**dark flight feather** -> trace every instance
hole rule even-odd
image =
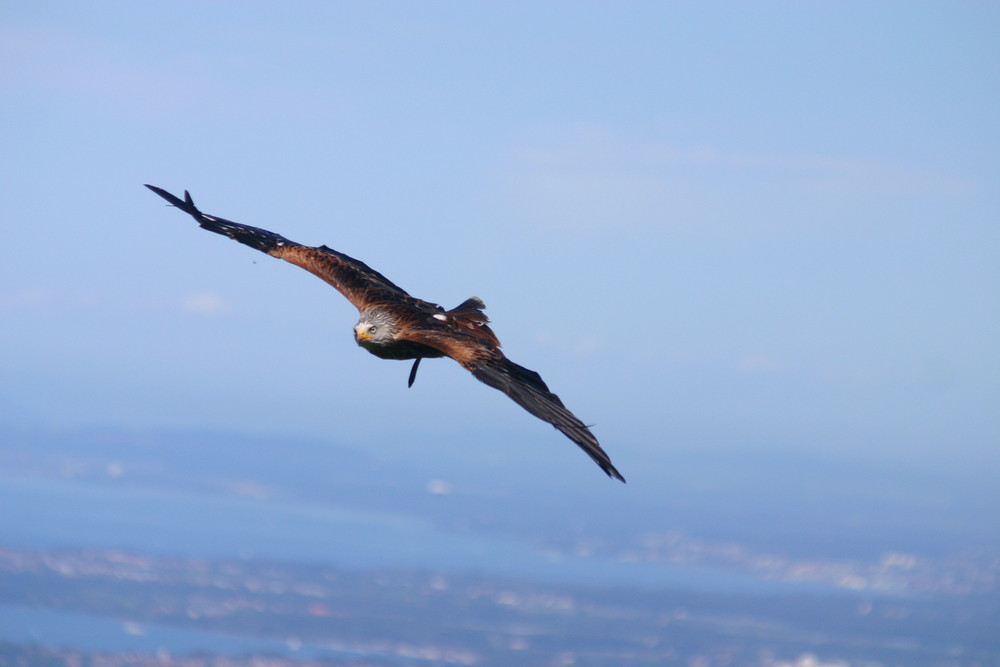
[[[379,302],[394,303],[403,300],[434,311],[435,305],[416,299],[380,273],[363,262],[324,246],[311,247],[298,244],[270,231],[202,213],[195,205],[190,195],[186,190],[184,201],[160,188],[146,184],[148,188],[176,207],[191,215],[202,228],[230,238],[267,254],[286,260],[313,273],[340,291],[354,305],[360,309]]]
[[[470,370],[475,377],[487,385],[503,392],[531,414],[551,424],[584,450],[609,476],[624,482],[625,480],[615,467],[587,426],[566,408],[559,397],[550,391],[538,373],[514,363],[504,356],[500,356],[470,366]]]

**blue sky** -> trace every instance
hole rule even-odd
[[[55,2],[5,3],[0,13],[3,248],[0,252],[0,423],[67,426],[106,424],[143,428],[212,428],[316,436],[369,448],[427,439],[466,448],[484,433],[560,448],[583,470],[591,464],[557,434],[446,360],[424,364],[414,389],[405,389],[407,365],[377,360],[356,348],[350,333],[357,313],[337,293],[302,271],[199,229],[141,187],[149,182],[175,192],[189,189],[203,210],[312,244],[326,244],[364,260],[415,295],[450,306],[473,294],[483,298],[510,358],[538,371],[600,438],[625,475],[669,452],[698,447],[824,451],[851,457],[997,464],[1000,435],[1000,123],[1000,7],[991,3],[625,3]]]

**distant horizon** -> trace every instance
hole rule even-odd
[[[696,539],[743,542],[754,550],[807,554],[829,559],[878,559],[882,553],[913,550],[933,558],[974,548],[1000,549],[991,511],[1000,501],[992,468],[950,470],[860,462],[817,455],[747,452],[682,451],[633,471],[635,479],[623,490],[612,484],[570,445],[540,448],[536,443],[488,441],[434,454],[419,440],[410,448],[378,446],[366,448],[320,440],[209,431],[145,431],[110,429],[95,431],[7,430],[0,424],[0,434],[8,443],[0,453],[0,476],[18,474],[131,489],[173,489],[278,502],[316,503],[346,510],[376,510],[472,528],[480,524],[501,535],[565,540],[577,530],[581,539],[628,543],[646,534],[681,530]]]

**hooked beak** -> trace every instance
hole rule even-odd
[[[372,335],[368,332],[366,327],[357,326],[354,331],[355,338],[357,343],[360,344],[372,338]]]

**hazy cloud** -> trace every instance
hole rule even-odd
[[[213,315],[220,314],[228,310],[228,306],[224,300],[217,294],[210,292],[201,292],[192,294],[185,296],[181,299],[181,305],[183,309],[200,314]]]
[[[50,289],[39,287],[29,288],[7,294],[0,295],[0,312],[10,312],[32,307],[51,302],[53,295]]]
[[[136,62],[137,54],[130,51],[113,51],[105,44],[89,36],[60,30],[38,30],[23,28],[0,30],[0,54],[6,64],[0,79],[8,87],[71,98],[78,103],[90,103],[105,110],[118,108],[133,113],[137,108],[146,113],[160,114],[189,106],[205,96],[209,86],[200,84],[188,74],[197,68],[187,67],[188,75],[160,71],[146,63]]]
[[[779,366],[777,361],[765,355],[755,354],[750,354],[742,357],[737,360],[737,367],[741,372],[748,373],[759,373],[772,372],[778,370]]]
[[[982,186],[966,177],[921,166],[855,156],[806,153],[756,153],[705,145],[678,145],[653,137],[628,136],[592,126],[534,139],[513,153],[510,180],[515,199],[528,209],[532,218],[560,225],[619,228],[623,226],[679,224],[696,214],[702,224],[715,211],[725,211],[721,218],[732,217],[732,213],[758,207],[757,201],[770,205],[797,199],[812,203],[818,208],[834,197],[838,202],[853,197],[887,197],[965,194]]]
[[[5,313],[87,308],[96,305],[98,300],[94,293],[81,291],[74,292],[62,291],[55,291],[46,287],[30,287],[4,294],[0,294],[0,313]]]

